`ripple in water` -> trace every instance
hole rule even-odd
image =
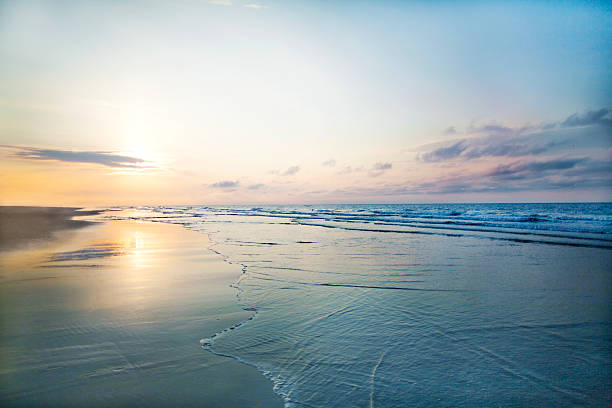
[[[255,365],[274,382],[275,390],[292,406],[385,406],[604,406],[612,404],[610,292],[612,206],[608,204],[508,205],[283,207],[195,207],[139,209],[141,217],[158,217],[164,212],[163,222],[175,222],[196,230],[212,233],[214,248],[231,262],[243,265],[245,273],[236,285],[240,303],[257,317],[202,341],[203,348]]]

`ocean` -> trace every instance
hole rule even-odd
[[[437,407],[612,406],[612,203],[580,203],[576,204],[467,204],[248,206],[212,206],[136,207],[106,212],[105,218],[143,220],[174,223],[209,235],[215,244],[210,248],[230,263],[242,265],[243,274],[233,283],[238,304],[254,313],[249,320],[218,333],[202,333],[201,345],[208,351],[235,358],[258,368],[274,385],[274,390],[284,398],[288,407],[389,407],[420,406]]]

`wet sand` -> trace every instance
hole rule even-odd
[[[3,223],[2,250],[0,259],[0,406],[195,406],[218,407],[282,407],[282,401],[272,390],[272,384],[255,369],[228,358],[217,356],[201,348],[199,340],[249,317],[252,313],[241,309],[229,284],[240,275],[240,268],[226,263],[217,255],[206,249],[210,243],[206,236],[177,226],[157,223],[115,222],[88,224],[66,220],[74,213],[74,209],[43,210],[44,215],[31,216],[37,210],[29,209],[29,216],[14,216],[11,221],[13,230],[19,226],[18,217],[26,220],[56,218],[21,235],[18,243],[14,243],[4,227],[11,210],[4,207],[1,211]]]
[[[0,206],[0,252],[29,246],[45,244],[50,240],[58,238],[58,234],[85,227],[92,224],[86,221],[72,219],[72,217],[80,215],[84,216],[98,213],[98,211],[82,211],[77,208],[57,207],[18,207]]]

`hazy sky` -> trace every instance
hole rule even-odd
[[[612,201],[612,5],[607,2],[468,2],[231,0],[63,1],[0,0],[0,203],[86,205],[137,204],[502,201]]]

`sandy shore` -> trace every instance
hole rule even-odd
[[[231,359],[217,356],[201,348],[198,341],[249,317],[250,313],[240,308],[229,285],[240,273],[240,268],[226,263],[217,255],[206,249],[209,244],[207,236],[168,224],[130,222],[88,223],[70,220],[76,209],[57,209],[2,207],[0,213],[2,231],[0,263],[0,401],[2,406],[175,406],[236,407],[267,407],[282,406],[282,400],[272,392],[272,384],[253,368]]]
[[[80,215],[91,215],[97,213],[97,211],[81,211],[77,208],[55,207],[16,207],[0,206],[0,252],[17,248],[45,243],[63,233],[90,225],[91,223],[81,220],[73,220],[72,217]]]

